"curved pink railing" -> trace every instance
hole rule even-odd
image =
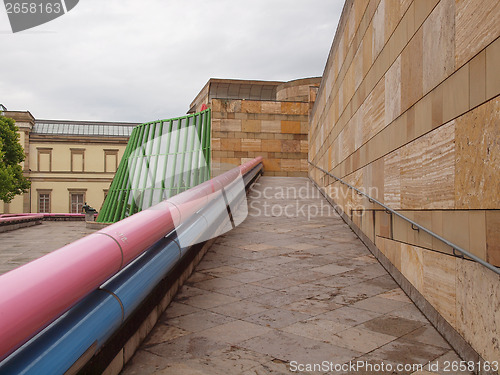
[[[2,214],[4,215],[0,215],[0,225],[13,224],[20,222],[35,220],[41,220],[44,218],[44,214]]]
[[[57,218],[85,218],[85,214],[75,213],[23,213],[19,214],[0,214],[0,225],[13,224],[17,222],[21,222],[25,221],[46,219]]]
[[[84,297],[97,288],[161,238],[173,230],[214,197],[216,192],[227,186],[239,176],[244,174],[262,162],[262,158],[258,157],[206,182],[147,209],[65,246],[47,255],[0,276],[0,361],[66,311]]]

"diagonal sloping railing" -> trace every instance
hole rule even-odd
[[[381,202],[370,196],[336,176],[309,161],[308,162],[311,166],[315,168],[356,192],[359,195],[366,197],[370,203],[374,203],[383,208],[386,212],[396,216],[407,222],[416,230],[420,230],[437,239],[450,247],[453,251],[454,256],[462,258],[466,257],[478,263],[499,275],[500,275],[500,268],[496,267],[473,254],[439,235],[424,227],[412,220],[387,206]],[[456,253],[460,253],[460,255]]]
[[[201,112],[177,118],[146,123],[134,128],[97,220],[99,222],[116,222],[152,206],[160,202],[210,179],[210,109]]]

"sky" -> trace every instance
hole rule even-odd
[[[12,34],[4,6],[0,5],[0,102],[9,110],[28,110],[38,119],[144,122],[181,116],[186,113],[192,101],[210,78],[270,80],[287,81],[295,79],[322,75],[343,6],[343,0],[210,0],[81,0],[74,9],[55,20],[32,29]]]

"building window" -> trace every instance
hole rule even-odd
[[[82,213],[86,198],[86,189],[68,189],[69,193],[69,212],[72,213]]]
[[[117,169],[118,163],[118,150],[106,150],[105,148],[104,153],[104,172],[111,173],[115,173]]]
[[[85,168],[85,149],[80,149],[72,148],[70,149],[71,153],[71,172],[84,172]]]
[[[41,213],[50,213],[51,211],[51,192],[50,190],[46,191],[40,191],[39,189],[38,194],[38,212]]]
[[[71,213],[82,213],[83,209],[84,201],[84,194],[80,193],[71,193]]]
[[[51,172],[52,168],[52,148],[37,148],[37,163],[38,171],[41,172]]]

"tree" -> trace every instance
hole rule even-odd
[[[0,116],[0,200],[8,203],[17,195],[27,192],[32,183],[24,176],[20,163],[24,161],[25,157],[23,148],[19,142],[19,138],[18,129],[13,119],[2,116]]]

